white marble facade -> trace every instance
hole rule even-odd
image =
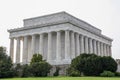
[[[20,63],[21,54],[22,54],[22,63],[24,64],[29,63],[31,59],[33,54],[37,53],[41,54],[46,61],[53,65],[57,65],[70,64],[71,60],[77,56],[83,53],[93,53],[102,56],[111,56],[111,47],[112,39],[109,38],[101,34],[101,30],[69,14],[65,12],[61,12],[53,14],[33,18],[25,19],[24,22],[24,27],[13,29],[8,30],[8,31],[10,34],[10,55],[12,59],[12,61],[15,56],[16,58],[15,63]],[[16,42],[16,47],[15,44],[15,40]],[[21,53],[21,48],[22,48],[22,52]],[[16,51],[13,50],[17,49],[16,50]],[[13,55],[16,54],[16,56]],[[22,46],[20,45],[23,44]]]

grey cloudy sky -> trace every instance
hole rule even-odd
[[[115,58],[120,58],[120,21],[120,0],[0,0],[0,46],[4,46],[7,47],[8,52],[9,50],[9,35],[7,31],[7,29],[11,29],[21,27],[23,27],[23,19],[33,17],[49,14],[58,12],[65,11],[73,15],[74,16],[79,18],[102,30],[102,34],[103,34],[113,39],[114,40],[113,42],[112,51],[113,55],[111,55]]]

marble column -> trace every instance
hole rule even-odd
[[[16,49],[16,63],[20,63],[20,38],[18,37],[15,39],[17,40]]]
[[[100,49],[100,43],[101,42],[97,41],[97,53],[100,57],[101,54]]]
[[[106,56],[106,44],[104,42],[103,47],[103,56]]]
[[[52,60],[52,33],[50,31],[48,34],[48,52],[47,57],[47,61]]]
[[[80,38],[80,43],[81,53],[84,53],[85,50],[84,45],[84,36],[82,34]]]
[[[109,47],[110,46],[106,45],[106,50],[107,54],[106,52],[107,56],[109,56]]]
[[[76,41],[77,45],[76,43],[77,48],[76,46],[77,50],[76,53],[77,51],[77,56],[81,55],[80,54],[80,43],[79,38],[79,34],[76,34]]]
[[[39,37],[39,52],[43,57],[43,34],[40,34]]]
[[[71,34],[72,39],[71,37],[71,47],[72,51],[71,56],[72,59],[75,58],[75,33],[73,31]]]
[[[105,50],[106,48],[105,52],[106,50],[105,56],[107,56],[107,44],[105,44]]]
[[[59,62],[60,61],[62,57],[61,56],[61,32],[59,31],[58,30],[57,35],[56,46],[57,44],[56,48],[57,46],[56,51],[56,58]]]
[[[104,43],[105,47],[105,56],[107,56],[107,45],[105,44]]]
[[[97,54],[97,49],[96,44],[96,40],[93,40],[94,51],[92,52],[95,54]]]
[[[24,36],[23,43],[23,58],[22,56],[23,59],[22,60],[23,64],[27,64],[28,62],[28,36]]]
[[[90,37],[89,42],[90,48],[89,46],[90,50],[90,53],[93,53],[93,43],[91,38]]]
[[[36,36],[34,35],[32,35],[31,48],[31,55],[33,56],[34,53],[35,55],[35,40]],[[31,57],[31,58],[32,58],[33,57]]]
[[[111,44],[109,47],[109,56],[112,56]]]
[[[70,59],[70,38],[69,31],[67,29],[65,32],[65,59],[68,60]]]
[[[85,53],[89,54],[87,53],[89,53],[88,46],[88,37],[85,37]]]
[[[13,62],[14,60],[14,38],[10,38],[10,56],[12,60]]]
[[[101,49],[101,56],[103,56],[103,43],[101,41],[100,45]]]

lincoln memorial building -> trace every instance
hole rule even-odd
[[[8,30],[8,31],[10,34],[9,39],[10,37],[10,55],[14,63],[21,63],[26,64],[30,62],[33,54],[37,53],[42,55],[44,60],[45,60],[51,64],[52,65],[59,65],[70,64],[72,59],[79,55],[83,53],[89,54],[93,53],[100,56],[110,56],[112,55],[111,50],[112,39],[102,34],[101,35],[101,30],[93,26],[88,23],[77,18],[65,12],[58,12],[60,13],[56,13],[48,15],[37,17],[26,19],[24,19],[24,26],[20,28],[17,28]]]

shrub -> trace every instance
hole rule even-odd
[[[77,70],[87,76],[99,76],[101,72],[102,73],[104,71],[108,71],[115,72],[117,68],[117,64],[113,58],[109,56],[107,56],[101,57],[94,54],[80,54],[79,56],[73,59],[70,66],[74,68],[76,70]]]
[[[32,75],[30,71],[31,71],[31,69],[29,65],[28,64],[24,64],[23,66],[22,64],[22,73],[21,77],[31,77]]]
[[[115,72],[115,76],[116,76],[120,77],[120,72]]]
[[[11,58],[9,56],[8,57],[4,51],[3,47],[0,47],[0,78],[2,78],[13,77],[13,70],[12,66],[13,66]]]
[[[110,71],[104,71],[104,72],[100,74],[100,76],[105,77],[114,77],[115,75],[116,74]]]
[[[59,72],[60,68],[58,67],[56,67],[56,72],[52,75],[57,76],[59,76]]]
[[[50,70],[52,67],[50,64],[42,60],[42,56],[39,54],[34,54],[32,59],[31,60],[30,64],[31,74],[36,77],[44,76],[48,76],[47,75],[50,71]]]
[[[83,72],[85,74],[83,75],[92,76],[98,76],[102,71],[102,66],[101,57],[96,56],[92,55],[94,56],[91,56],[87,58],[86,59],[86,60]]]
[[[114,72],[116,72],[117,68],[117,63],[116,62],[112,57],[108,56],[106,56],[102,57],[103,70]]]
[[[14,76],[17,77],[27,77],[32,76],[30,70],[30,66],[27,64],[22,65],[18,64],[14,67]]]
[[[30,65],[26,64],[22,65],[18,64],[14,67],[14,73],[15,77],[29,77],[33,76],[37,77],[42,76],[47,76],[47,72],[48,74],[51,68],[51,65],[46,62],[42,60],[42,56],[39,54],[34,54],[32,60],[31,58],[31,62]]]
[[[78,71],[83,73],[85,75],[90,76],[94,76],[92,75],[96,76],[99,75],[102,71],[102,66],[101,57],[98,56],[94,54],[81,54],[81,55],[72,60],[71,64],[71,68],[72,66],[75,70],[79,70]]]
[[[51,65],[46,62],[42,61],[44,62],[37,62],[30,65],[31,69],[31,72],[33,76],[38,77],[43,76],[41,77],[46,76],[48,76],[46,75],[50,72],[51,66]]]
[[[76,77],[80,76],[80,72],[79,71],[74,69],[75,68],[69,67],[67,70],[67,75],[70,76]]]
[[[18,64],[17,63],[14,67],[14,76],[17,77],[22,77],[22,65]]]
[[[30,64],[37,62],[43,61],[42,60],[42,55],[38,54],[34,54],[32,59],[31,60]]]

